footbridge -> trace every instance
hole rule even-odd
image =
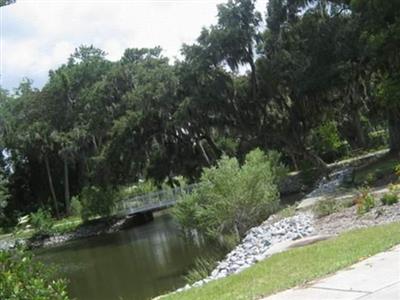
[[[122,216],[126,215],[143,214],[151,214],[152,212],[162,210],[170,207],[174,205],[182,194],[187,193],[191,193],[199,184],[191,184],[183,187],[179,187],[168,189],[166,189],[124,199],[118,202],[116,206],[116,215]]]

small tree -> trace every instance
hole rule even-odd
[[[204,169],[201,178],[199,187],[191,194],[186,194],[178,201],[173,213],[185,229],[195,229],[209,238],[216,239],[226,236],[242,237],[247,230],[263,221],[278,208],[279,200],[278,181],[283,176],[285,169],[279,161],[281,156],[276,152],[263,153],[260,149],[252,150],[246,157],[244,164],[240,166],[237,158],[222,157],[216,166]]]
[[[61,279],[54,280],[54,272],[46,266],[39,262],[33,260],[31,255],[21,250],[17,250],[15,251],[0,251],[0,299],[26,299],[57,300],[68,300],[69,298],[66,291],[66,282]]]

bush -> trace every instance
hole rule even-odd
[[[66,291],[66,281],[61,279],[54,280],[54,271],[46,266],[32,259],[32,256],[21,250],[17,250],[13,251],[0,251],[0,299],[13,299],[17,300],[22,299],[59,300],[68,300],[69,298]]]
[[[376,149],[377,148],[387,147],[387,146],[389,142],[389,135],[387,130],[379,130],[377,131],[369,132],[368,135],[368,147]]]
[[[244,164],[240,166],[236,158],[222,157],[218,162],[217,166],[204,169],[200,180],[200,185],[193,193],[183,195],[174,208],[174,215],[185,229],[195,229],[209,238],[221,241],[224,236],[231,236],[242,237],[247,230],[263,221],[279,207],[279,195],[277,183],[286,171],[280,162],[280,156],[276,151],[264,154],[261,150],[257,149],[252,151],[246,156]]]
[[[84,187],[81,193],[79,198],[82,206],[81,212],[81,216],[84,221],[87,221],[89,218],[97,216],[102,216],[106,217],[110,216],[113,210],[118,194],[113,189],[109,188],[103,188],[95,186]]]
[[[400,164],[399,164],[397,165],[396,165],[394,169],[395,171],[396,176],[400,178]]]
[[[394,193],[385,193],[381,199],[382,203],[385,205],[392,205],[398,203],[399,199],[398,200],[398,195]]]
[[[341,157],[346,156],[349,150],[347,143],[340,138],[340,136],[336,123],[331,121],[325,123],[321,125],[312,132],[312,144],[316,152],[323,158],[328,161],[333,161]]]
[[[400,184],[390,184],[389,187],[389,192],[383,195],[382,199],[381,200],[384,205],[391,205],[395,204],[399,202],[400,186]]]
[[[366,175],[364,185],[372,185],[376,182],[378,178],[377,177],[375,174],[376,173],[370,173]]]
[[[321,170],[316,168],[312,162],[308,160],[303,160],[300,162],[300,166],[301,174],[300,172],[301,179],[301,183],[307,187],[313,186],[318,180],[321,176]]]
[[[331,214],[340,211],[343,207],[344,209],[344,205],[343,203],[339,203],[337,200],[333,199],[328,199],[326,200],[320,201],[313,207],[313,211],[316,217],[320,218]]]
[[[35,231],[35,235],[49,235],[52,233],[52,229],[54,222],[49,211],[41,208],[34,213],[31,213],[29,217],[30,217],[30,221],[29,222]]]
[[[363,188],[360,193],[356,199],[355,202],[357,206],[357,213],[360,215],[364,214],[371,210],[376,205],[374,196],[371,194],[368,188]]]
[[[70,206],[71,208],[71,212],[73,216],[81,216],[82,214],[82,205],[78,197],[74,196],[75,197],[72,197]]]

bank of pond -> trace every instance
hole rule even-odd
[[[186,238],[170,214],[163,214],[155,217],[153,222],[148,223],[118,232],[82,239],[74,240],[55,247],[38,249],[34,251],[38,259],[46,264],[53,264],[58,268],[60,275],[69,281],[68,287],[71,298],[79,300],[148,299],[183,286],[185,282],[184,276],[194,265],[196,259],[214,251],[199,238]]]

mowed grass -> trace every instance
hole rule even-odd
[[[246,299],[258,299],[292,287],[297,286],[344,268],[370,256],[388,249],[400,243],[400,222],[391,224],[350,231],[334,238],[311,245],[294,249],[274,255],[242,272],[223,279],[211,282],[200,288],[194,288],[185,292],[168,295],[161,299],[185,299],[189,300],[210,299],[225,299],[229,300]]]

